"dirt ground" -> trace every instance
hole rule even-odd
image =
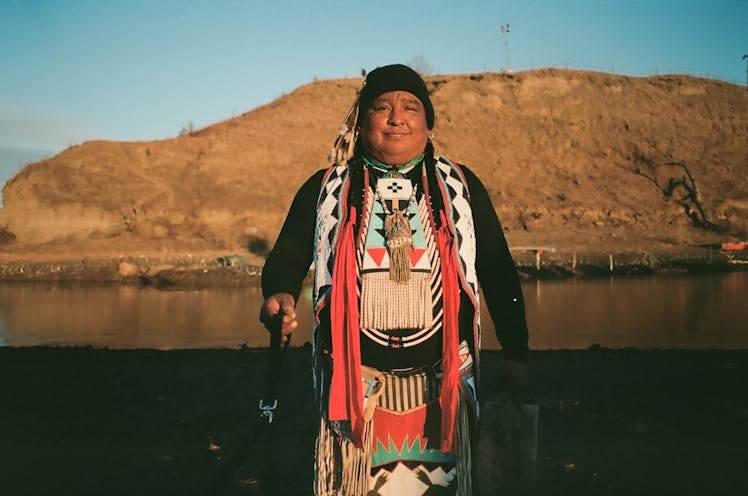
[[[0,348],[0,373],[4,381],[0,393],[0,485],[4,495],[90,494],[127,495],[203,494],[253,430],[267,362],[267,350],[115,350],[84,348]],[[529,388],[522,401],[540,406],[537,494],[550,495],[747,494],[748,476],[745,470],[745,441],[748,437],[748,402],[744,391],[748,371],[748,351],[644,351],[593,349],[576,351],[531,351]],[[272,432],[251,449],[239,470],[232,474],[224,494],[310,494],[315,416],[311,398],[310,349],[290,348],[281,377],[280,403]],[[497,352],[483,352],[483,385],[486,397],[493,392],[492,373],[500,356]]]

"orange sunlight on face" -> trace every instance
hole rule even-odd
[[[424,151],[428,138],[429,131],[427,123],[425,110],[420,100],[410,92],[402,91],[395,91],[382,94],[374,100],[366,110],[361,127],[362,143],[366,151],[372,158],[390,166],[398,166],[406,163]]]

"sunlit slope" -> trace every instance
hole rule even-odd
[[[635,78],[601,73],[546,69],[512,74],[471,74],[427,78],[436,110],[434,137],[437,152],[470,166],[482,178],[496,206],[510,243],[589,248],[616,245],[620,250],[748,238],[748,89],[728,83],[686,76]],[[254,243],[272,244],[297,187],[318,168],[323,167],[338,126],[357,94],[361,79],[311,82],[269,104],[187,135],[156,142],[89,142],[71,148],[53,158],[27,166],[5,185],[0,220],[6,250],[49,244],[106,246],[123,251],[144,247],[243,249]]]

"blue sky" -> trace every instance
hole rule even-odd
[[[150,140],[174,137],[189,121],[199,128],[238,115],[273,100],[314,79],[352,77],[380,65],[423,57],[439,74],[499,71],[507,65],[512,71],[550,66],[592,70],[639,76],[667,73],[684,73],[715,78],[743,85],[746,81],[746,61],[740,58],[748,52],[748,0],[549,0],[401,1],[175,0],[0,0],[0,149],[0,185],[26,162],[91,139]],[[510,25],[506,48],[498,26]]]

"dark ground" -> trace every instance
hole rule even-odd
[[[211,483],[254,425],[267,359],[266,350],[192,350],[172,351],[71,348],[0,348],[0,495],[48,495],[57,494],[138,495],[199,494]],[[748,432],[748,351],[651,351],[594,349],[575,351],[533,351],[530,358],[530,388],[524,400],[540,406],[540,440],[538,462],[539,495],[689,495],[748,494],[747,450]],[[275,439],[265,438],[231,480],[225,494],[258,494],[260,488],[282,494],[310,494],[315,416],[311,402],[310,349],[291,348],[284,367],[280,404],[274,425]],[[483,356],[484,390],[492,390],[491,375],[500,354],[486,351]]]

